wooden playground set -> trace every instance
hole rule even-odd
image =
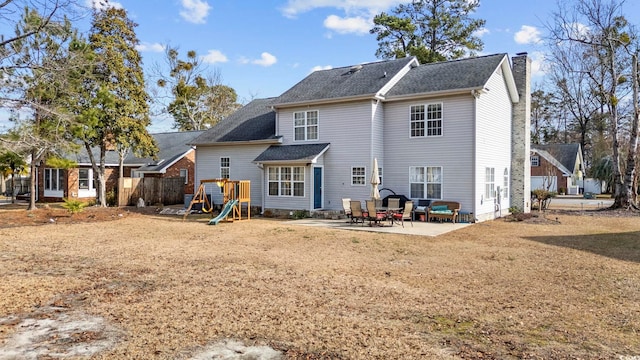
[[[189,215],[192,208],[195,204],[201,204],[201,208],[203,212],[211,214],[212,219],[209,222],[210,225],[216,225],[222,220],[230,222],[244,220],[250,220],[251,211],[250,202],[250,180],[232,180],[225,178],[218,179],[205,179],[201,180],[198,189],[184,215],[183,220]],[[214,207],[206,192],[206,184],[216,184],[223,192],[223,206],[218,215],[214,218]],[[246,208],[244,216],[243,215],[243,208]]]

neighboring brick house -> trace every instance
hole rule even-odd
[[[580,144],[575,143],[573,144],[550,144],[544,145],[532,144],[530,157],[531,165],[531,189],[547,189],[547,190],[570,195],[576,195],[582,193],[584,170],[584,166]]]
[[[194,194],[195,158],[195,151],[188,143],[204,131],[190,131],[152,134],[159,149],[157,160],[150,158],[138,158],[132,153],[128,153],[124,159],[123,166],[124,177],[185,177],[185,182],[184,194]],[[96,182],[88,155],[85,150],[68,157],[77,163],[78,167],[66,170],[62,169],[50,168],[44,165],[38,167],[37,183],[38,191],[38,201],[58,201],[63,198],[92,199],[96,197]],[[107,151],[105,162],[106,189],[108,193],[117,187],[119,170],[119,157],[117,151]]]

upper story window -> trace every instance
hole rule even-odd
[[[294,112],[294,137],[295,141],[318,140],[318,111],[317,110],[313,111]]]
[[[220,177],[222,178],[229,179],[230,177],[230,158],[228,157],[221,157],[220,162]],[[222,186],[220,189],[220,193],[224,193],[224,189]]]
[[[442,121],[443,120],[442,103],[432,103],[434,104],[420,105],[412,105],[410,111],[411,112],[410,119],[410,137],[442,136]]]
[[[535,155],[533,157],[532,155],[530,159],[531,161],[531,166],[534,167],[540,166],[539,157],[540,156]]]

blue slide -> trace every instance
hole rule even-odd
[[[216,225],[223,219],[227,217],[229,213],[238,202],[238,200],[231,200],[226,203],[219,215],[209,221],[209,225]]]

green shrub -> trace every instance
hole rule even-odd
[[[298,219],[309,218],[310,216],[309,212],[306,210],[298,210],[294,211],[292,216],[294,220],[295,219]]]
[[[115,189],[106,192],[106,202],[108,206],[117,206],[117,190]]]
[[[82,211],[88,204],[82,201],[75,199],[63,199],[65,203],[61,206],[66,209],[72,214],[78,213]]]

